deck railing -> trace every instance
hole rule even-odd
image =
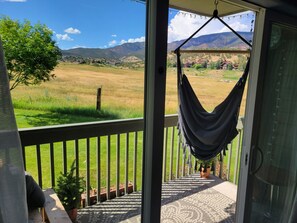
[[[19,131],[22,144],[25,169],[33,175],[37,179],[40,186],[44,188],[49,187],[54,187],[56,182],[57,176],[60,172],[65,173],[74,159],[77,167],[77,175],[84,177],[86,184],[86,204],[90,206],[90,191],[95,188],[98,193],[96,195],[96,200],[101,201],[103,192],[108,200],[112,197],[111,191],[115,191],[115,195],[119,196],[123,193],[128,193],[133,186],[133,191],[140,190],[142,174],[143,126],[144,122],[142,118],[95,122],[23,129]],[[163,169],[163,182],[181,177],[193,173],[193,165],[189,165],[189,161],[185,158],[187,154],[183,154],[176,127],[177,121],[177,115],[169,115],[165,117]],[[238,174],[239,158],[241,143],[242,125],[238,125],[239,134],[235,140],[230,144],[225,160],[218,164],[219,168],[215,169],[214,174],[236,183]],[[191,158],[192,164],[195,158]]]

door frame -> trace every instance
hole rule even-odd
[[[278,23],[291,25],[296,24],[296,18],[295,18],[269,10],[263,8],[257,14],[256,19],[254,39],[253,49],[251,57],[251,69],[247,94],[247,98],[245,115],[244,132],[242,147],[240,174],[238,187],[236,211],[236,222],[250,222],[249,220],[251,209],[251,197],[253,180],[251,176],[256,164],[257,153],[254,151],[255,145],[257,145],[260,126],[260,116],[259,112],[261,108],[263,92],[263,88],[266,69],[266,61],[269,43],[264,40],[269,40],[270,36],[271,26],[272,23]]]
[[[236,222],[243,222],[245,210],[246,197],[247,189],[247,183],[249,171],[249,159],[250,161],[252,142],[251,143],[252,136],[253,122],[255,114],[256,99],[257,91],[258,81],[260,70],[260,60],[262,51],[261,51],[263,43],[264,28],[265,17],[266,13],[266,9],[262,8],[259,12],[256,12],[254,31],[253,44],[253,48],[251,53],[250,70],[248,83],[246,105],[244,123],[243,122],[244,130],[242,144],[241,158],[239,174],[239,178],[237,195],[236,204]]]

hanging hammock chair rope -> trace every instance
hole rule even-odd
[[[208,20],[197,30],[181,44],[173,51],[176,53],[180,50],[182,46],[183,46],[191,39],[201,30],[211,21],[214,19],[217,19],[222,23],[230,30],[240,39],[246,44],[250,47],[252,47],[251,43],[250,43],[238,33],[233,29],[225,22],[218,16],[218,11],[216,8],[213,13],[213,16]]]
[[[217,7],[214,11],[213,16],[194,33],[187,39],[174,51],[177,56],[177,75],[178,95],[179,105],[178,126],[179,132],[182,136],[184,148],[188,148],[193,156],[201,160],[208,160],[216,156],[220,153],[225,153],[228,144],[236,137],[238,133],[236,128],[239,114],[240,106],[249,69],[249,58],[243,74],[225,100],[218,105],[212,112],[207,112],[203,107],[190,84],[186,75],[182,73],[182,69],[180,49],[183,46],[203,28],[214,18],[216,18],[226,26],[237,36],[251,48],[251,44],[230,27],[222,20],[218,16]]]

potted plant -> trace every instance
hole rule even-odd
[[[210,174],[210,171],[213,169],[215,158],[216,157],[212,158],[208,160],[196,160],[195,164],[195,168],[196,172],[198,169],[200,172],[200,177],[203,178],[208,178]],[[199,169],[198,167],[199,164]]]
[[[63,173],[61,172],[59,177],[57,179],[57,184],[55,188],[55,191],[60,200],[69,216],[73,223],[76,221],[77,213],[77,209],[80,205],[81,197],[81,195],[84,191],[84,182],[83,178],[75,175],[76,166],[75,165],[75,159],[72,164],[69,172]]]

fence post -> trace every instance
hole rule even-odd
[[[102,86],[100,86],[97,90],[97,97],[96,110],[100,111],[101,109],[101,92]]]

